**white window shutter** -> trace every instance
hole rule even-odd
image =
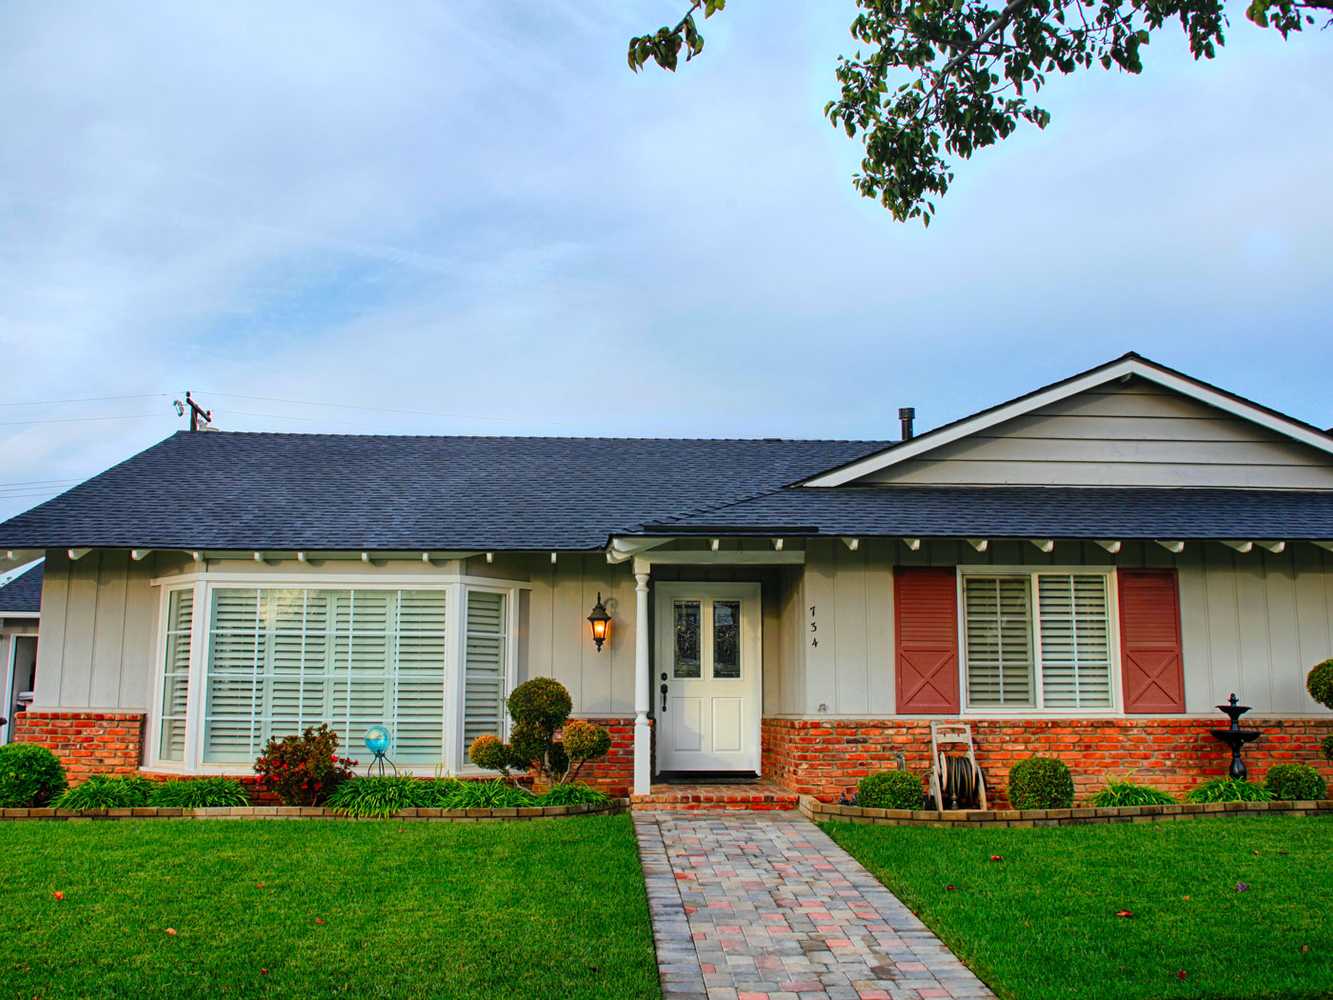
[[[1040,574],[1038,578],[1043,694],[1044,705],[1048,708],[1095,709],[1112,707],[1109,607],[1106,576],[1099,574]]]
[[[175,590],[169,594],[166,630],[166,650],[163,668],[163,683],[158,756],[162,761],[184,761],[188,709],[191,648],[191,637],[194,615],[193,590]]]
[[[326,723],[338,733],[343,754],[360,757],[363,734],[372,725],[387,724],[394,736],[391,758],[405,765],[431,765],[442,761],[446,729],[444,718],[446,591],[255,589],[213,588],[213,612],[207,672],[202,759],[209,763],[252,762],[270,737],[298,733],[306,727]]]
[[[1025,577],[964,577],[965,640],[968,704],[978,707],[1033,706],[1033,653],[1029,579]]]
[[[486,734],[501,735],[503,721],[507,654],[506,641],[506,598],[504,594],[469,589],[466,593],[466,627],[464,659],[464,751],[477,736]]]

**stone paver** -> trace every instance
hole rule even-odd
[[[660,975],[666,1000],[968,1000],[995,996],[891,893],[816,826],[797,814],[728,814],[651,812],[635,814],[634,821],[646,880]]]

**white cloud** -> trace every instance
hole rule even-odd
[[[893,432],[896,405],[913,402],[926,426],[1134,347],[1327,425],[1321,376],[1333,358],[1324,298],[1333,269],[1326,247],[1333,209],[1321,193],[1332,170],[1329,43],[1318,32],[1286,44],[1238,19],[1217,62],[1193,65],[1175,37],[1155,39],[1142,78],[1103,74],[1053,81],[1043,97],[1056,119],[1046,134],[1030,129],[963,165],[932,229],[900,225],[849,190],[859,151],[821,120],[836,53],[846,50],[851,5],[736,5],[708,24],[705,56],[674,76],[624,68],[625,38],[671,18],[675,5],[441,4],[35,5],[8,11],[0,62],[0,340],[9,402],[194,389],[432,411],[444,418],[321,409],[216,396],[221,424],[242,429],[883,436]],[[0,407],[0,516],[33,503],[27,481],[89,475],[179,427],[164,397],[44,408]],[[5,426],[12,419],[152,413],[155,419]]]

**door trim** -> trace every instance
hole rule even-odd
[[[749,683],[743,693],[749,718],[745,726],[752,745],[753,766],[737,767],[736,772],[762,775],[761,733],[763,710],[763,624],[762,585],[758,582],[669,581],[654,583],[654,632],[651,683],[653,713],[656,720],[653,730],[654,740],[665,739],[665,723],[661,717],[659,684],[661,673],[670,669],[671,602],[682,597],[701,597],[707,599],[739,599],[752,613],[743,616],[742,657],[754,663],[754,669],[745,673]],[[689,773],[689,769],[665,765],[665,745],[655,747],[654,773]]]

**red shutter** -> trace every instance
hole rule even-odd
[[[894,622],[895,626],[897,709],[899,714],[958,714],[959,708],[957,589],[955,571],[951,569],[896,567],[894,581]]]
[[[1118,570],[1120,634],[1125,713],[1176,713],[1185,711],[1181,633],[1177,575],[1174,569]]]

